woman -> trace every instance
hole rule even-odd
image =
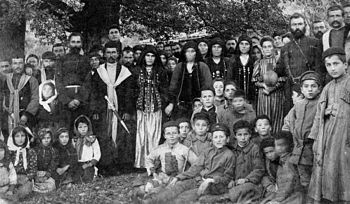
[[[260,46],[256,45],[254,47],[253,45],[252,51],[252,55],[255,61],[257,61],[261,59],[262,57],[262,52]]]
[[[140,63],[138,68],[139,72],[137,77],[138,83],[138,96],[136,105],[137,113],[137,123],[136,144],[135,167],[138,168],[145,168],[145,158],[150,152],[152,150],[158,146],[161,135],[162,113],[162,107],[165,103],[165,96],[167,84],[166,73],[162,66],[160,58],[154,46],[146,46],[140,58]]]
[[[281,130],[283,123],[283,108],[285,101],[284,89],[283,88],[285,82],[286,76],[284,70],[277,69],[277,56],[275,55],[274,44],[274,40],[268,36],[261,39],[261,44],[263,52],[263,58],[255,63],[252,81],[258,89],[257,111],[257,115],[265,114],[271,119],[272,123],[272,129],[274,133],[278,132]]]
[[[208,41],[206,39],[202,39],[198,41],[198,49],[201,55],[202,61],[204,61],[208,56],[208,49],[209,51]]]
[[[173,119],[184,117],[190,118],[192,114],[192,103],[193,99],[201,96],[201,89],[204,87],[212,87],[212,79],[209,68],[205,63],[201,62],[201,55],[195,42],[191,41],[185,44],[181,54],[182,60],[176,67],[173,73],[171,81],[169,88],[169,105],[166,107],[165,112],[168,116],[171,115]]]
[[[233,73],[232,78],[236,83],[240,89],[244,90],[245,93],[247,98],[248,102],[252,103],[254,102],[256,93],[255,92],[255,88],[253,84],[251,83],[253,70],[254,68],[254,60],[251,53],[252,51],[252,43],[251,39],[247,36],[243,35],[244,36],[239,37],[238,43],[236,49],[236,53],[234,58],[233,67]]]

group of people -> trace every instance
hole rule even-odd
[[[295,13],[289,18],[290,33],[275,32],[272,36],[256,37],[243,34],[237,38],[233,37],[224,41],[218,37],[180,43],[148,45],[122,46],[118,27],[113,25],[108,30],[108,42],[95,45],[86,54],[82,48],[84,39],[80,33],[72,33],[68,39],[68,48],[62,44],[55,44],[51,50],[40,56],[29,54],[26,59],[17,56],[0,62],[1,140],[0,145],[0,199],[21,199],[33,192],[46,193],[60,187],[68,187],[73,184],[92,182],[97,175],[112,175],[117,171],[129,171],[133,168],[146,169],[150,179],[135,184],[135,199],[145,203],[163,203],[171,201],[186,203],[196,201],[208,203],[222,202],[295,203],[350,202],[350,160],[347,154],[349,149],[350,81],[347,69],[350,52],[350,5],[328,7],[327,17],[330,28],[327,32],[322,21],[314,21],[314,37],[306,36],[306,20],[301,14]]]

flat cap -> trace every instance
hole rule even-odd
[[[169,121],[163,124],[163,130],[164,132],[165,128],[170,127],[178,127],[178,123],[175,121]]]
[[[317,84],[318,83],[320,86],[321,84],[321,79],[319,75],[319,74],[314,71],[307,71],[305,72],[301,75],[300,80],[302,82],[306,80],[315,80]]]
[[[325,60],[325,58],[330,56],[333,55],[345,55],[345,50],[343,48],[337,47],[331,47],[329,48],[322,53],[322,59]]]
[[[190,121],[191,120],[185,117],[183,117],[176,120],[177,125],[181,125],[179,124],[186,122],[190,124],[191,124]]]
[[[42,59],[48,59],[55,60],[56,58],[55,54],[53,52],[49,51],[45,52],[42,54]]]
[[[200,120],[206,120],[207,122],[211,121],[209,119],[209,115],[208,114],[203,112],[198,112],[200,113],[196,113],[193,118],[193,121]]]
[[[225,124],[221,123],[216,123],[211,126],[211,131],[212,133],[216,131],[221,131],[225,132],[226,136],[230,136],[230,131],[229,129]]]

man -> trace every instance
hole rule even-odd
[[[179,59],[181,55],[181,47],[180,43],[177,42],[177,43],[172,44],[171,48],[173,56]]]
[[[65,47],[64,48],[63,44],[59,43],[57,43],[53,45],[52,50],[52,51],[55,55],[57,59],[61,58],[62,57],[66,54]]]
[[[157,51],[161,51],[164,50],[164,43],[160,41],[160,42],[157,43],[156,47]]]
[[[4,79],[6,74],[11,73],[12,71],[11,66],[10,68],[10,64],[8,60],[0,60],[0,79],[2,78]]]
[[[42,58],[42,67],[40,71],[40,80],[37,81],[42,82],[43,82],[47,80],[55,80],[57,76],[56,56],[53,52],[48,51],[44,53],[43,54],[41,58]]]
[[[327,30],[326,26],[324,22],[320,20],[315,20],[313,23],[313,31],[312,29],[314,36],[315,37],[319,39],[322,39],[323,34],[327,31]]]
[[[298,13],[294,13],[290,18],[290,30],[292,34],[292,40],[288,43],[281,49],[280,66],[284,67],[285,70],[289,76],[289,78],[285,86],[287,102],[285,106],[284,112],[288,113],[293,106],[291,97],[292,95],[293,86],[300,86],[299,83],[300,77],[303,72],[312,70],[318,72],[323,78],[325,75],[325,70],[321,63],[321,57],[322,51],[321,44],[320,40],[311,37],[305,36],[306,28],[306,22],[304,16]]]
[[[26,75],[24,71],[24,58],[14,57],[16,58],[12,58],[12,65],[13,73],[11,73],[6,76],[6,80],[3,84],[2,95],[4,98],[5,103],[3,106],[5,113],[8,118],[7,123],[8,121],[7,127],[1,127],[9,130],[5,132],[10,133],[14,127],[20,124],[26,125],[33,128],[35,119],[34,118],[39,106],[38,87],[38,81],[33,77]]]
[[[169,58],[173,56],[172,47],[170,44],[166,44],[164,47],[164,50],[168,58]]]
[[[112,163],[113,159],[117,158],[121,160],[128,158],[130,158],[132,145],[130,139],[121,123],[121,121],[113,114],[112,107],[108,105],[105,96],[107,96],[110,102],[113,104],[121,118],[126,122],[130,121],[130,116],[133,108],[130,99],[134,98],[132,95],[133,78],[131,76],[131,72],[117,61],[119,57],[118,48],[118,43],[111,41],[107,43],[106,42],[104,54],[107,62],[103,64],[96,70],[98,74],[93,75],[91,79],[92,80],[91,87],[91,102],[90,107],[94,118],[99,118],[100,120],[98,128],[96,131],[99,135],[99,140],[103,156],[100,162],[102,166],[107,166]]]
[[[57,71],[56,85],[58,90],[59,95],[58,98],[68,110],[70,114],[68,123],[73,127],[73,120],[80,115],[85,113],[86,100],[87,96],[83,83],[87,74],[90,70],[89,69],[89,61],[87,57],[80,54],[82,50],[82,43],[83,39],[80,33],[72,33],[69,37],[69,52],[59,60],[59,68]]]
[[[123,49],[122,60],[121,59],[122,63],[122,64],[126,66],[127,67],[131,66],[135,66],[134,60],[134,56],[133,49],[130,47],[126,47]]]
[[[235,51],[237,43],[236,39],[232,37],[230,38],[226,41],[225,47],[226,45],[227,54],[226,52],[226,57],[230,58],[234,56]]]
[[[135,63],[138,63],[139,57],[140,57],[143,50],[143,47],[140,45],[136,45],[133,47],[134,59]]]
[[[117,25],[113,25],[109,27],[108,32],[108,36],[109,40],[117,43],[118,45],[118,52],[121,53],[122,47],[122,43],[120,41],[120,36],[121,38],[119,28]]]

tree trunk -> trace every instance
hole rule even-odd
[[[6,59],[10,59],[14,57],[24,57],[25,34],[25,22],[23,21],[24,22],[20,24],[22,25],[11,25],[5,26],[7,27],[2,30],[0,30],[0,58],[1,60]]]

